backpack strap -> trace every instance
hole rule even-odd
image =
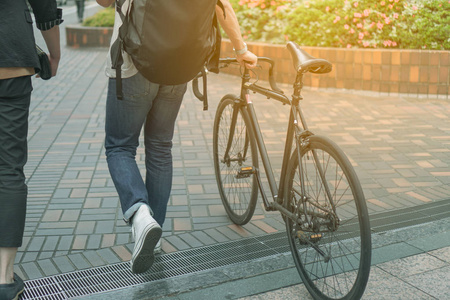
[[[111,52],[112,68],[116,70],[116,93],[117,99],[122,100],[123,98],[121,68],[123,64],[123,39],[128,29],[128,17],[125,16],[122,11],[122,6],[126,0],[116,0],[115,3],[116,10],[118,13],[122,21],[122,25],[119,27],[118,38],[114,42],[111,47]]]

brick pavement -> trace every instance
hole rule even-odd
[[[106,54],[104,49],[76,50],[65,48],[58,77],[46,82],[35,79],[30,114],[29,161],[26,167],[29,189],[28,211],[24,242],[17,257],[16,271],[26,280],[129,260],[132,247],[130,228],[123,223],[118,198],[107,169],[103,148],[105,105],[107,81],[103,71]],[[415,98],[328,90],[324,91],[306,90],[303,106],[312,132],[327,135],[340,145],[349,156],[361,180],[371,213],[393,210],[448,199],[450,194],[450,102],[445,99]],[[216,187],[212,159],[212,126],[216,107],[221,95],[238,92],[239,78],[228,75],[210,75],[209,81],[210,110],[205,113],[189,87],[178,118],[174,140],[174,180],[163,237],[162,248],[166,253],[285,230],[278,212],[264,212],[260,201],[253,219],[243,227],[234,226],[226,216]],[[275,102],[256,97],[256,106],[269,154],[273,157],[273,166],[278,176],[287,119],[288,108]],[[138,163],[143,167],[144,151],[140,148],[137,155]]]

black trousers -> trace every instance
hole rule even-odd
[[[77,13],[79,21],[82,21],[83,19],[85,3],[85,0],[75,0],[77,8]]]
[[[27,187],[25,183],[25,176],[23,170],[25,164],[27,160],[27,145],[28,119],[31,93],[32,89],[31,77],[29,76],[0,80],[0,247],[20,247],[22,244],[25,222],[27,195]]]

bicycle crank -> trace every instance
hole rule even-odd
[[[324,234],[320,233],[307,233],[301,230],[297,230],[297,236],[301,245],[308,245],[315,249],[324,259],[324,263],[328,263],[331,258],[329,255],[328,255],[322,250],[317,246],[317,242],[321,240]]]

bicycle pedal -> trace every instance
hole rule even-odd
[[[310,234],[300,230],[298,231],[297,232],[297,236],[299,239],[301,245],[305,245],[309,243],[316,243],[324,236],[320,233],[318,233]]]
[[[242,167],[238,172],[236,178],[247,178],[251,176],[251,175],[255,173],[253,167]]]

